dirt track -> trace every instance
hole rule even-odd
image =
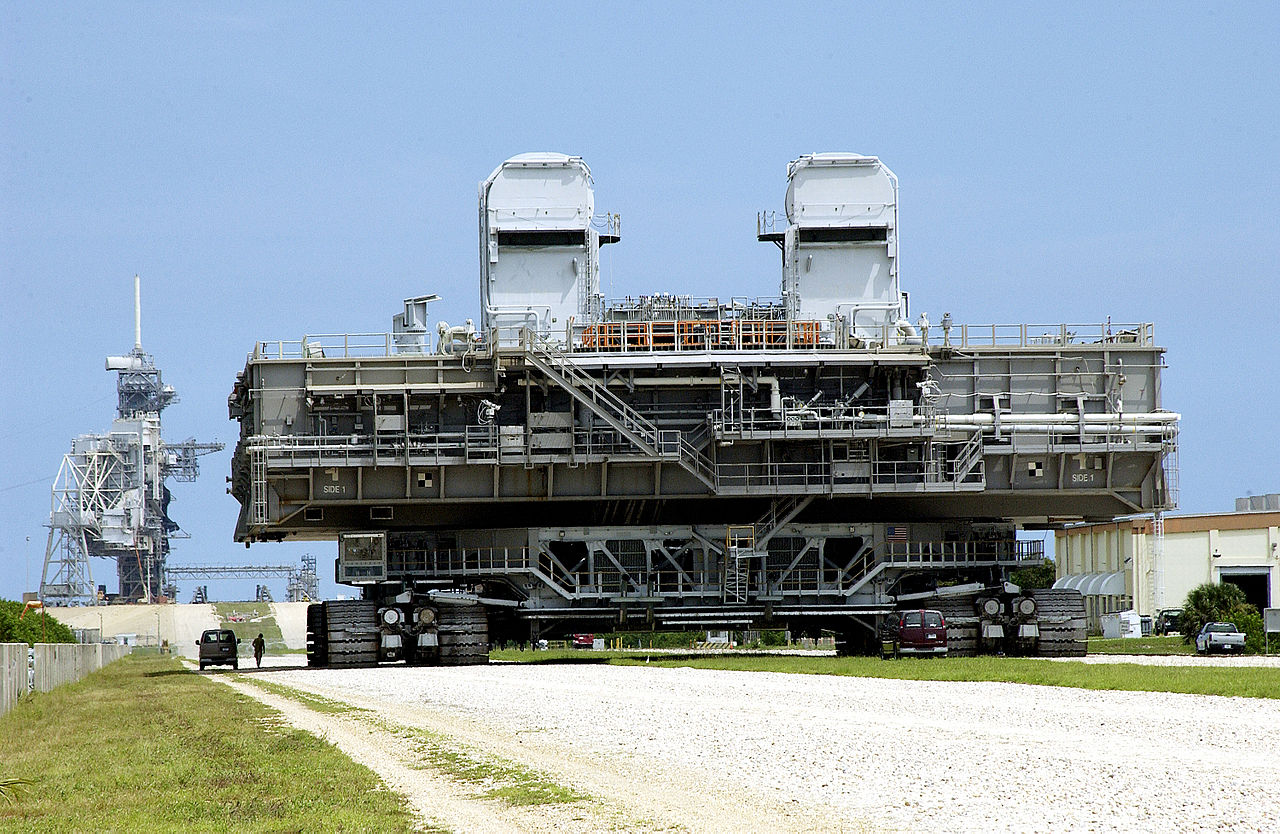
[[[1100,692],[994,683],[939,683],[639,667],[497,665],[459,669],[263,670],[271,680],[369,708],[390,722],[433,729],[465,744],[535,767],[599,800],[567,816],[551,814],[540,830],[583,831],[609,827],[705,831],[846,830],[1280,830],[1280,705],[1273,701],[1155,693]],[[492,803],[476,804],[456,788],[451,795],[469,809],[464,815],[441,804],[435,819],[457,830],[517,830],[528,825]],[[376,767],[395,743],[366,732],[348,733],[349,754]],[[419,792],[411,768],[388,783],[427,802],[440,785],[428,772]],[[292,722],[326,733],[325,717],[292,704],[286,713]]]

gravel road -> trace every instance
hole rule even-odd
[[[1155,693],[1104,692],[998,683],[947,683],[594,665],[494,665],[455,669],[385,667],[357,670],[262,670],[274,681],[375,709],[390,721],[425,727],[527,764],[653,823],[696,831],[834,830],[1093,831],[1105,830],[1280,831],[1280,703],[1269,700]]]

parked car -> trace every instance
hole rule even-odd
[[[203,670],[209,665],[229,665],[234,669],[238,669],[238,651],[237,646],[240,642],[233,631],[228,629],[205,630],[200,639],[195,642],[199,648],[198,657],[199,670]]]
[[[882,645],[883,656],[922,655],[944,656],[948,653],[947,642],[947,630],[945,620],[940,611],[928,609],[920,609],[899,612],[896,623],[891,622],[889,630]]]
[[[571,638],[571,646],[575,649],[592,649],[594,645],[594,634],[583,634],[573,634]]]
[[[1245,647],[1246,636],[1237,630],[1233,623],[1225,622],[1209,622],[1203,627],[1195,639],[1195,645],[1197,652],[1207,654],[1215,652],[1229,652],[1242,653]]]
[[[1154,633],[1157,635],[1167,635],[1179,632],[1179,622],[1182,612],[1182,608],[1170,608],[1168,609],[1163,609],[1158,612],[1154,622]]]

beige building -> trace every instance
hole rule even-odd
[[[1201,583],[1231,582],[1242,588],[1249,602],[1261,609],[1280,605],[1280,509],[1253,510],[1252,506],[1273,506],[1280,504],[1280,496],[1263,496],[1265,503],[1244,498],[1236,504],[1244,509],[1231,513],[1169,516],[1164,519],[1164,534],[1158,543],[1152,517],[1137,517],[1107,523],[1074,525],[1055,532],[1055,557],[1058,579],[1054,586],[1077,588],[1085,595],[1090,624],[1096,628],[1101,614],[1133,608],[1141,615],[1153,615],[1163,608],[1180,607],[1189,591]]]

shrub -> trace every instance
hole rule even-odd
[[[24,642],[30,645],[41,642],[56,643],[75,643],[76,639],[70,628],[42,611],[33,609],[27,612],[26,616],[20,619],[24,603],[7,600],[0,600],[0,642]]]
[[[761,631],[761,642],[766,647],[781,647],[786,645],[786,632],[779,630]]]
[[[1256,608],[1246,602],[1245,594],[1238,586],[1228,583],[1205,583],[1194,588],[1187,596],[1178,625],[1184,643],[1190,644],[1206,623],[1219,621],[1232,622],[1243,631],[1241,621],[1251,615],[1259,620],[1257,633],[1261,634],[1261,622]]]
[[[1054,561],[1046,559],[1042,565],[1017,569],[1010,572],[1008,580],[1024,589],[1044,589],[1051,588],[1056,578],[1056,567]]]
[[[1251,653],[1262,654],[1265,649],[1262,616],[1253,610],[1248,613],[1238,613],[1232,621],[1236,625],[1237,629],[1246,634],[1246,652]],[[1247,608],[1254,609],[1253,605]]]

